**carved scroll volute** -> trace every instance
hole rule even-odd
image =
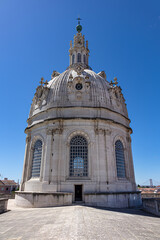
[[[53,133],[53,129],[47,129],[46,132],[47,135],[52,135]]]

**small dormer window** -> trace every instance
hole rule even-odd
[[[83,62],[86,63],[86,57],[87,56],[83,55]]]
[[[78,53],[77,58],[77,62],[80,63],[81,61],[81,55],[82,54]]]

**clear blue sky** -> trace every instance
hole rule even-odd
[[[89,64],[95,72],[105,70],[109,81],[117,76],[119,83],[122,88],[127,105],[133,131],[132,138],[132,147],[135,170],[136,182],[142,184],[151,178],[160,184],[160,131],[159,127],[160,117],[159,97],[160,81],[160,0],[154,0],[84,0],[78,1],[72,0],[0,0],[0,72],[1,86],[0,101],[1,105],[0,114],[0,172],[3,177],[7,177],[11,179],[21,179],[25,146],[25,137],[24,130],[27,125],[26,121],[28,117],[29,111],[35,91],[42,76],[49,81],[53,69],[62,72],[68,67],[69,61],[69,43],[73,36],[76,32],[75,28],[77,24],[76,18],[79,14],[82,19],[83,33],[89,42],[90,55]]]

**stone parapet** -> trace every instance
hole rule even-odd
[[[160,193],[141,193],[142,199],[149,198],[159,198],[160,200]]]
[[[140,191],[136,191],[134,192],[106,192],[90,193],[86,193],[84,194],[85,204],[91,206],[105,207],[118,208],[125,208],[136,207],[140,207],[142,204]]]
[[[0,213],[6,212],[7,210],[8,199],[6,198],[0,198]]]
[[[143,198],[142,201],[143,205],[143,209],[148,212],[153,214],[157,216],[160,216],[160,198]]]
[[[51,207],[56,206],[71,205],[72,203],[72,193],[62,192],[52,192],[48,193],[32,192],[16,192],[15,198],[16,204],[17,206],[22,207],[30,208],[39,207]]]

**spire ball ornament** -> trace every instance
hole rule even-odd
[[[77,25],[76,28],[76,30],[80,33],[82,30],[82,26],[81,25]]]

